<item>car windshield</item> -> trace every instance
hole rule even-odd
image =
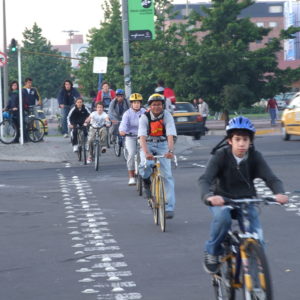
[[[184,112],[194,112],[196,111],[192,104],[190,103],[176,103],[175,112],[179,113]]]

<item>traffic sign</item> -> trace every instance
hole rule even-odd
[[[7,57],[5,53],[1,52],[0,53],[0,67],[4,66],[7,62]]]
[[[107,72],[107,67],[108,57],[94,57],[93,66],[93,73],[102,73],[102,74]]]

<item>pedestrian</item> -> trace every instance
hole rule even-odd
[[[37,105],[42,106],[42,99],[37,89],[38,88],[32,87],[33,79],[28,77],[25,80],[25,84],[23,88],[22,89],[22,97],[25,109],[27,110],[30,107],[34,107]]]
[[[198,103],[198,98],[195,97],[192,101],[192,105],[193,105],[196,111],[199,111],[199,106],[198,108],[199,101]]]
[[[275,126],[276,124],[276,119],[277,115],[278,107],[276,100],[273,98],[269,98],[268,102],[267,103],[266,111],[269,112],[271,120],[271,126]]]
[[[107,111],[112,100],[115,99],[116,95],[116,92],[112,89],[110,89],[110,86],[108,82],[107,81],[103,81],[102,85],[102,89],[98,91],[96,99],[96,103],[101,102],[104,104],[104,110]]]
[[[75,100],[80,97],[80,94],[77,89],[73,87],[73,84],[71,80],[65,80],[61,89],[58,95],[58,101],[59,107],[61,110],[61,123],[62,133],[66,139],[67,137],[68,139],[68,132],[67,117],[69,113],[71,108],[74,104]]]
[[[157,83],[157,87],[163,87],[164,89],[164,94],[165,98],[170,100],[171,103],[175,105],[176,101],[176,98],[174,90],[168,87],[165,87],[165,84],[163,80],[158,80]]]
[[[206,126],[206,121],[209,113],[209,109],[208,104],[203,100],[204,99],[200,97],[198,100],[198,110],[201,115],[203,119],[203,127],[206,133],[209,129]]]

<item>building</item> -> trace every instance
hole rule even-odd
[[[300,22],[300,5],[298,2],[290,1],[267,1],[265,2],[257,2],[242,11],[240,17],[249,17],[251,21],[257,25],[257,26],[271,28],[269,35],[262,40],[251,44],[250,49],[255,50],[260,48],[271,39],[279,36],[281,30],[290,26],[290,25],[299,26]],[[280,69],[286,69],[287,67],[294,68],[300,67],[300,35],[297,33],[297,38],[292,40],[286,41],[283,44],[284,50],[278,53],[278,64]],[[197,11],[201,15],[205,15],[201,9],[201,6],[209,7],[212,5],[208,2],[200,2],[196,4],[189,4],[188,3],[174,5],[174,9],[179,12],[175,19],[167,21],[167,25],[174,22],[178,23],[185,22],[184,17],[193,10]],[[198,33],[200,38],[206,33]]]

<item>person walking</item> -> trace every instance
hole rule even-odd
[[[276,124],[276,120],[277,116],[278,106],[276,100],[274,98],[270,98],[267,103],[267,107],[266,108],[267,112],[269,112],[271,120],[271,126],[275,126]]]
[[[195,97],[192,101],[192,104],[197,112],[199,111],[199,109],[198,104],[199,106],[198,98]]]
[[[58,95],[58,101],[59,107],[61,110],[61,121],[62,133],[66,139],[67,137],[68,139],[68,131],[67,118],[71,108],[74,104],[75,100],[80,97],[80,94],[77,89],[73,87],[73,84],[71,80],[65,80],[61,89]]]
[[[202,115],[203,121],[203,126],[206,133],[208,130],[208,128],[206,126],[206,121],[209,113],[209,109],[208,104],[203,100],[204,99],[200,97],[198,100],[198,110],[201,115]]]

